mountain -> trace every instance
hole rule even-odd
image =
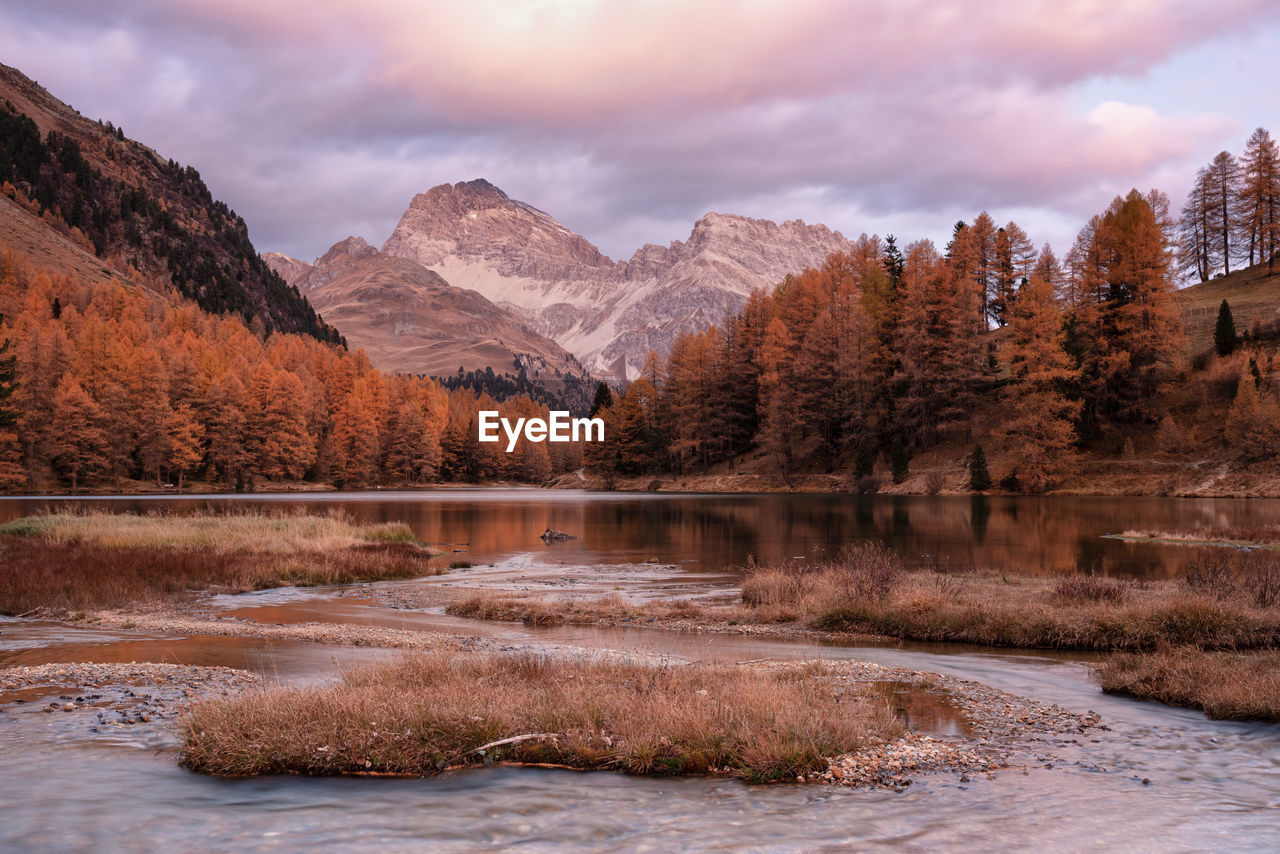
[[[584,404],[591,387],[585,371],[572,355],[475,291],[451,287],[442,277],[415,262],[378,251],[360,237],[350,237],[339,242],[310,264],[280,253],[266,253],[263,258],[333,323],[353,348],[364,348],[374,366],[384,371],[450,377],[460,372],[492,370],[498,375],[524,376],[555,394]]]
[[[710,212],[695,223],[688,240],[664,246],[646,244],[628,262],[614,261],[545,212],[510,197],[489,182],[479,180],[441,185],[415,196],[381,251],[410,260],[438,273],[455,287],[472,289],[526,319],[532,327],[579,357],[592,372],[621,379],[635,377],[650,349],[665,353],[680,332],[718,323],[741,306],[753,290],[778,284],[785,276],[819,264],[831,253],[852,247],[838,231],[796,220],[780,225],[764,220]]]
[[[26,249],[38,258],[40,240],[56,236],[100,261],[102,269],[129,281],[146,280],[169,286],[210,312],[237,314],[266,330],[303,333],[335,344],[341,340],[337,332],[322,321],[303,297],[265,264],[251,244],[244,221],[222,202],[215,200],[195,169],[164,158],[109,123],[87,119],[15,69],[0,64],[0,187],[6,199],[43,223],[43,229],[26,229]]]

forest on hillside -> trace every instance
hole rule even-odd
[[[853,252],[833,254],[821,268],[790,276],[771,293],[756,292],[726,324],[682,335],[666,358],[651,353],[642,375],[619,396],[601,400],[609,442],[587,450],[588,465],[607,480],[661,472],[704,472],[725,461],[765,456],[779,473],[840,472],[864,479],[864,488],[878,489],[877,466],[887,467],[895,483],[906,478],[913,456],[945,442],[967,448],[973,489],[991,486],[984,445],[1016,451],[1016,462],[1001,478],[1006,489],[1038,491],[1054,487],[1082,453],[1096,452],[1138,432],[1156,433],[1164,450],[1223,442],[1247,462],[1268,460],[1280,449],[1280,408],[1270,381],[1270,355],[1235,353],[1241,339],[1225,301],[1220,311],[1216,362],[1208,374],[1207,354],[1189,354],[1174,293],[1182,271],[1204,281],[1240,266],[1261,265],[1273,273],[1280,241],[1280,157],[1268,131],[1258,129],[1238,159],[1225,151],[1200,173],[1178,221],[1165,193],[1132,191],[1089,220],[1063,260],[1047,244],[1039,251],[1016,222],[999,227],[987,213],[955,226],[951,241],[941,251],[927,239],[900,247],[895,239],[862,236]],[[1205,402],[1216,407],[1214,429],[1203,431],[1196,409]]]
[[[302,334],[257,334],[237,315],[212,315],[174,292],[162,294],[122,283],[86,284],[33,266],[27,258],[7,250],[0,254],[0,490],[21,491],[92,487],[120,489],[130,481],[179,486],[189,477],[218,488],[250,489],[259,483],[307,480],[350,487],[503,479],[537,482],[580,466],[579,446],[522,443],[512,455],[477,441],[476,411],[495,408],[508,417],[545,416],[548,408],[520,395],[500,403],[466,388],[450,391],[431,379],[382,374],[364,356]]]
[[[0,489],[120,489],[137,482],[181,486],[189,479],[224,490],[303,480],[348,487],[510,479],[537,483],[584,466],[610,484],[623,477],[708,471],[750,459],[769,474],[841,473],[868,491],[907,478],[914,458],[936,447],[963,449],[975,490],[992,486],[985,462],[991,451],[1012,452],[1015,462],[993,475],[1006,490],[1039,491],[1055,487],[1081,457],[1129,447],[1136,436],[1171,454],[1215,447],[1248,464],[1268,464],[1280,449],[1280,407],[1272,381],[1274,325],[1238,331],[1224,300],[1212,353],[1188,349],[1175,290],[1181,272],[1208,279],[1243,265],[1273,273],[1279,238],[1280,157],[1268,133],[1258,130],[1239,159],[1221,154],[1201,174],[1177,220],[1164,193],[1131,191],[1091,218],[1061,261],[1048,245],[1039,250],[1015,222],[1000,226],[986,213],[956,225],[948,246],[863,235],[853,249],[755,294],[726,323],[682,335],[665,357],[651,353],[642,375],[622,390],[599,386],[591,413],[606,419],[606,442],[583,445],[521,442],[513,453],[477,440],[477,411],[497,408],[506,418],[545,416],[549,407],[517,384],[453,382],[381,373],[364,356],[311,335],[265,331],[236,312],[214,314],[165,281],[87,283],[36,266],[19,252],[0,253]],[[60,207],[41,214],[58,221]]]

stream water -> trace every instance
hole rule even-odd
[[[735,661],[762,658],[855,658],[958,676],[1079,711],[1096,710],[1108,726],[1045,750],[1056,758],[963,783],[953,776],[925,777],[902,793],[789,786],[748,787],[731,781],[648,779],[609,774],[525,769],[483,769],[423,780],[272,778],[221,781],[189,773],[177,766],[171,732],[145,725],[89,736],[79,715],[43,714],[33,706],[6,706],[0,716],[0,850],[369,850],[651,850],[804,851],[842,848],[912,850],[1276,850],[1280,843],[1280,726],[1210,722],[1198,713],[1102,695],[1080,658],[959,646],[818,644],[752,637],[584,627],[539,628],[461,620],[433,611],[397,611],[376,606],[365,587],[339,599],[336,591],[278,592],[226,598],[216,603],[240,616],[272,622],[337,621],[481,634],[504,645],[640,651],[697,660]],[[690,585],[715,590],[716,578],[748,554],[818,555],[860,536],[878,537],[912,555],[925,548],[1005,571],[1070,571],[1083,552],[1096,556],[1105,570],[1153,576],[1178,571],[1183,556],[1156,549],[1157,561],[1122,543],[1084,541],[1129,525],[1251,524],[1280,517],[1280,502],[1074,499],[992,507],[979,543],[968,499],[924,499],[906,505],[907,529],[894,522],[895,503],[807,496],[685,497],[563,495],[513,491],[340,498],[357,517],[406,520],[425,538],[467,549],[470,557],[529,572],[531,565],[625,564],[655,558],[690,568]],[[228,638],[174,638],[134,631],[92,631],[24,621],[0,620],[0,662],[151,660],[227,664],[286,679],[326,679],[342,664],[384,654],[378,651]],[[943,731],[958,725],[942,708],[903,708],[922,728]],[[204,500],[94,502],[111,510],[164,507],[180,512]],[[549,526],[582,535],[569,549],[546,548],[530,537]],[[0,502],[0,519],[40,506],[29,502]],[[267,501],[326,504],[332,497],[291,496]],[[648,584],[680,584],[679,574],[639,576]],[[1018,535],[1029,517],[1039,520],[1026,534],[1048,538],[1034,545]]]

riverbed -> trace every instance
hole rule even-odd
[[[477,769],[424,780],[273,778],[221,781],[179,768],[172,727],[145,722],[93,733],[82,712],[46,713],[29,703],[0,712],[0,848],[17,851],[202,849],[461,850],[816,850],[842,847],[947,850],[1273,850],[1280,845],[1280,726],[1213,722],[1199,713],[1100,694],[1086,657],[933,645],[847,643],[641,629],[477,623],[430,610],[408,611],[380,606],[367,588],[261,592],[209,603],[217,611],[250,620],[350,623],[455,634],[502,648],[604,650],[720,663],[766,659],[854,659],[959,677],[1079,712],[1097,711],[1104,725],[1073,739],[1054,738],[993,777],[924,776],[901,792],[793,785],[749,786],[726,780],[634,778],[615,774],[508,768]],[[745,555],[816,558],[860,537],[879,539],[911,556],[945,553],[979,567],[1040,572],[1070,571],[1083,552],[1098,556],[1109,571],[1156,577],[1178,571],[1183,557],[1162,549],[1155,564],[1127,543],[1081,543],[1125,527],[1256,522],[1280,517],[1280,502],[1185,499],[1086,499],[989,507],[977,529],[970,499],[911,499],[905,503],[819,496],[599,496],[514,489],[420,494],[256,497],[218,503],[321,507],[338,504],[360,519],[409,522],[422,538],[447,546],[445,558],[501,579],[571,577],[584,566],[633,568],[600,571],[606,587],[643,594],[662,584],[666,595],[718,595]],[[309,681],[332,678],[341,667],[389,654],[363,647],[170,633],[0,620],[0,664],[133,660],[241,667],[271,679]],[[211,499],[86,500],[112,512],[142,508],[181,512]],[[947,709],[915,709],[919,726],[943,732],[963,725]],[[548,548],[535,539],[546,526],[576,534],[579,540]],[[33,510],[41,501],[0,502],[5,519]],[[446,584],[471,568],[417,583]],[[1039,544],[1021,542],[1026,531],[1047,539]]]

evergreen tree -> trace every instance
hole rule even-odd
[[[895,434],[890,451],[890,458],[893,482],[900,485],[907,479],[909,472],[910,454],[906,445],[899,434]]]
[[[1228,301],[1224,299],[1220,306],[1214,333],[1214,344],[1219,356],[1226,356],[1231,354],[1239,344],[1239,338]]]
[[[0,341],[0,429],[6,429],[15,426],[17,421],[17,413],[8,406],[13,395],[16,387],[17,355],[10,352],[12,346],[10,340],[4,336]],[[4,316],[0,314],[0,327],[4,326]]]
[[[974,491],[983,491],[989,489],[992,484],[985,453],[982,447],[980,443],[974,447],[968,459],[969,477],[969,488]]]
[[[602,381],[597,383],[595,393],[587,416],[593,418],[598,414],[601,409],[609,407],[613,405],[613,396],[611,391],[606,383]]]

